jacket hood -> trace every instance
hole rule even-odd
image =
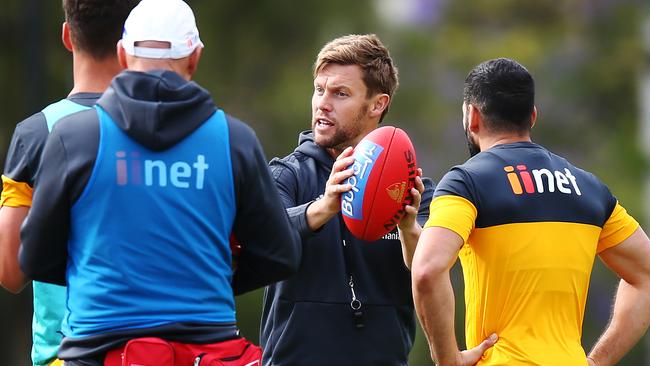
[[[186,80],[174,72],[163,70],[144,72],[131,71],[125,70],[114,78],[111,84],[97,103],[110,115],[119,128],[136,141],[147,148],[158,151],[164,150],[172,146],[193,132],[215,112],[215,106],[209,93],[197,84]]]
[[[327,167],[328,170],[331,170],[334,160],[325,149],[322,148],[315,143],[314,138],[313,131],[304,131],[299,134],[299,144],[294,151],[301,153],[313,158],[323,165]]]

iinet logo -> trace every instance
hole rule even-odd
[[[555,192],[556,188],[560,192],[566,194],[570,194],[574,193],[579,196],[582,194],[576,182],[576,179],[566,167],[563,172],[559,171],[551,171],[547,169],[535,169],[530,172],[527,169],[526,165],[517,165],[516,169],[512,166],[506,166],[503,168],[506,173],[507,178],[514,194],[519,195],[523,194],[524,192],[528,194],[550,192]]]
[[[117,151],[115,155],[116,157],[116,171],[117,185],[124,186],[129,184],[136,185],[141,185],[144,177],[144,185],[149,186],[154,186],[165,187],[169,184],[178,188],[194,188],[199,190],[203,189],[204,184],[205,172],[210,166],[206,164],[204,155],[197,155],[196,159],[193,163],[181,161],[168,162],[161,160],[141,160],[139,152],[131,152],[128,157],[125,151]]]

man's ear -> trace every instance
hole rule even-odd
[[[369,109],[370,117],[376,118],[380,118],[381,116],[388,106],[390,101],[390,96],[386,94],[379,94],[374,97]]]
[[[190,54],[187,66],[187,70],[190,80],[195,72],[197,70],[201,55],[202,55],[202,47],[196,47],[196,49]]]
[[[483,126],[483,119],[482,115],[477,107],[472,104],[468,104],[468,125],[467,129],[473,133],[477,133]]]
[[[64,46],[68,51],[73,52],[73,44],[71,39],[70,28],[67,22],[63,22],[62,26],[61,37],[62,42]]]
[[[122,40],[119,40],[116,45],[116,49],[118,58],[118,61],[120,65],[123,69],[127,69],[128,68],[126,55],[126,51],[125,51],[123,46],[122,45]]]
[[[537,108],[534,105],[533,110],[531,116],[531,123],[530,127],[531,129],[535,126],[538,114]]]

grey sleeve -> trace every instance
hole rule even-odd
[[[302,239],[307,239],[320,230],[312,231],[309,227],[307,221],[307,209],[315,200],[300,204],[297,204],[298,190],[298,178],[293,170],[285,162],[280,159],[274,158],[269,164],[275,183],[277,187],[283,204],[286,210],[292,226],[297,230]]]

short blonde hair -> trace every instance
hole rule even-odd
[[[367,89],[367,97],[382,93],[389,95],[391,100],[398,86],[398,72],[387,49],[376,35],[372,34],[364,35],[349,35],[337,38],[326,44],[320,51],[314,66],[314,78],[327,64],[356,65],[361,67],[363,74],[363,81]],[[381,115],[380,122],[388,111],[390,103]]]

